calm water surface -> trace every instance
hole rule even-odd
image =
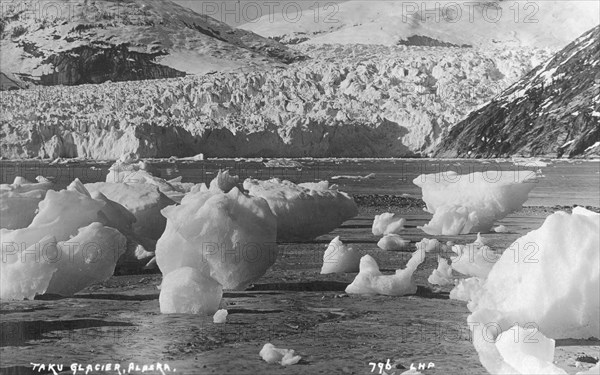
[[[551,161],[547,167],[527,166],[518,166],[507,160],[444,160],[422,159],[295,159],[301,166],[292,167],[267,167],[263,161],[252,159],[221,159],[198,161],[152,159],[148,162],[156,169],[155,174],[168,180],[182,175],[184,182],[208,182],[215,176],[219,169],[227,169],[243,178],[251,177],[261,179],[277,177],[297,182],[328,180],[339,185],[341,190],[352,193],[389,194],[397,195],[404,194],[420,197],[420,189],[412,183],[413,179],[421,174],[454,171],[461,175],[475,171],[487,172],[492,181],[496,171],[513,174],[517,171],[541,169],[545,177],[539,180],[525,205],[538,206],[571,205],[576,204],[600,207],[600,161],[573,161],[559,160]],[[67,185],[75,178],[79,178],[83,183],[104,181],[112,162],[104,161],[77,161],[64,164],[52,165],[47,162],[37,161],[0,161],[0,183],[11,183],[17,175],[31,180],[40,175],[53,179],[59,188]],[[363,180],[343,179],[335,179],[336,176],[365,176],[372,173],[375,177]]]

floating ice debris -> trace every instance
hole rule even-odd
[[[277,240],[282,241],[311,240],[320,235],[328,233],[359,212],[354,201],[348,194],[338,191],[326,181],[318,183],[306,183],[297,185],[289,181],[277,179],[263,181],[251,179],[246,179],[243,184],[244,188],[253,196],[264,198],[277,218]]]
[[[32,183],[21,177],[16,177],[13,184],[4,184],[0,185],[0,228],[13,229],[25,228],[30,224],[35,216],[39,204],[44,198],[48,190],[53,186],[52,182],[41,180],[37,183]]]
[[[145,184],[134,184],[118,183],[98,182],[84,185],[90,192],[99,192],[103,194],[108,198],[122,205],[135,216],[136,221],[133,225],[134,232],[137,236],[154,240],[158,240],[164,231],[166,224],[166,218],[160,213],[163,208],[175,204],[175,202],[160,192],[157,186]]]
[[[228,170],[223,171],[219,170],[217,175],[210,183],[209,190],[218,190],[222,191],[226,193],[230,191],[232,188],[237,186],[239,182],[239,177],[230,175]]]
[[[542,168],[546,167],[550,164],[538,158],[519,158],[513,157],[512,160],[513,164],[517,166],[529,167]]]
[[[118,259],[125,251],[126,238],[116,229],[106,227],[100,223],[96,222],[79,229],[78,235],[66,241],[59,242],[57,248],[61,252],[57,254],[58,259],[50,259],[56,263],[57,269],[50,281],[46,293],[57,294],[65,296],[70,296],[94,283],[106,280],[113,275]]]
[[[346,175],[342,175],[334,176],[329,179],[333,180],[355,180],[360,181],[369,179],[373,179],[375,178],[375,174],[374,173],[370,173],[370,174],[363,176]]]
[[[295,351],[290,349],[279,349],[267,342],[263,347],[259,353],[262,359],[268,363],[272,364],[275,363],[279,363],[283,366],[292,365],[297,363],[301,360],[300,356],[295,355]]]
[[[427,211],[433,214],[431,221],[420,229],[431,235],[454,235],[489,231],[492,227],[494,222],[521,208],[523,203],[527,200],[529,192],[536,186],[536,178],[542,177],[539,172],[525,171],[489,171],[484,173],[476,172],[466,175],[459,175],[452,171],[444,173],[421,175],[412,181],[422,189],[423,199],[427,205]]]
[[[159,301],[161,313],[166,314],[178,313],[189,314],[200,314],[211,315],[216,313],[219,308],[222,296],[222,287],[218,282],[202,273],[197,269],[190,267],[182,267],[174,270],[163,276],[160,292]]]
[[[213,316],[213,322],[217,324],[221,324],[226,323],[228,312],[226,309],[219,309]]]
[[[476,242],[466,245],[454,245],[451,249],[458,256],[451,257],[453,269],[467,276],[474,276],[482,278],[486,278],[499,257],[491,248],[477,241],[485,241],[479,236]]]
[[[508,232],[508,228],[507,227],[503,225],[499,225],[499,226],[493,228],[494,232],[499,233],[506,233]]]
[[[326,250],[323,257],[323,265],[320,273],[323,274],[337,273],[358,272],[360,261],[360,255],[356,250],[343,244],[338,235],[331,241]]]
[[[454,279],[452,273],[452,268],[449,264],[448,261],[440,256],[438,256],[438,265],[437,269],[433,270],[432,274],[428,277],[428,282],[435,285],[443,286],[453,284]]]
[[[156,244],[157,265],[165,275],[180,267],[189,266],[197,269],[216,280],[226,289],[241,289],[262,276],[275,261],[278,253],[276,242],[277,222],[266,201],[262,198],[252,197],[240,192],[238,188],[234,188],[228,193],[213,191],[191,193],[185,196],[180,206],[171,206],[162,210],[162,214],[168,219],[165,231]]]
[[[498,326],[497,334],[507,330],[515,324],[525,326],[530,322],[535,322],[535,328],[551,339],[600,337],[600,270],[598,266],[600,259],[600,215],[578,207],[571,214],[560,212],[550,215],[539,229],[532,231],[515,241],[502,255],[490,272],[484,284],[468,306],[472,313],[467,319],[473,328],[474,345],[485,368],[492,373],[504,373],[514,370],[499,355],[493,344],[483,338],[482,328],[491,322]]]
[[[392,213],[383,213],[375,216],[372,227],[372,233],[376,236],[388,234],[397,234],[404,229],[404,225],[407,221],[403,218],[396,217],[396,215]]]
[[[467,302],[471,301],[476,294],[478,293],[482,286],[484,279],[477,277],[471,277],[464,279],[458,279],[455,284],[455,287],[450,291],[449,298],[462,301]]]
[[[410,244],[410,240],[405,240],[400,236],[396,234],[386,234],[378,241],[377,245],[380,249],[388,251],[396,251],[400,250],[404,248],[409,244]]]
[[[531,375],[540,374],[538,375],[567,374],[567,373],[553,364],[555,345],[555,341],[546,337],[534,327],[532,328],[524,328],[518,325],[514,326],[503,332],[496,339],[495,344],[495,348],[503,361],[503,369],[502,373]]]
[[[424,248],[418,248],[411,256],[404,269],[399,269],[392,275],[382,275],[376,262],[370,255],[366,255],[361,258],[359,274],[355,278],[353,282],[344,290],[349,294],[376,294],[398,296],[410,294],[414,294],[417,290],[417,286],[412,279],[413,274],[419,265],[424,262],[426,251]]]
[[[272,159],[265,162],[263,163],[266,167],[271,168],[299,168],[299,169],[303,168],[303,165],[299,162],[294,160],[286,159]]]
[[[0,229],[0,241],[3,245],[2,251],[3,260],[0,264],[2,281],[0,285],[0,298],[16,299],[31,298],[36,294],[42,294],[47,291],[55,294],[71,295],[93,282],[106,279],[111,275],[118,260],[124,251],[125,238],[114,228],[128,225],[127,220],[114,221],[116,208],[105,200],[92,198],[83,185],[77,180],[66,189],[59,192],[48,190],[44,199],[39,204],[39,211],[27,227],[13,230]],[[69,282],[62,282],[66,276]]]

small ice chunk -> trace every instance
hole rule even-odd
[[[493,228],[493,230],[497,233],[506,233],[508,232],[508,228],[507,227],[503,225],[499,225],[499,226]]]
[[[383,213],[374,217],[372,228],[372,233],[376,236],[388,234],[399,234],[404,228],[406,220],[403,218],[396,217],[396,214],[390,213]]]
[[[400,250],[406,247],[410,242],[409,240],[405,240],[400,236],[396,234],[387,234],[378,241],[377,246],[383,250],[390,251],[395,251]]]
[[[432,274],[428,277],[428,282],[434,285],[444,286],[446,285],[453,284],[454,279],[452,273],[452,268],[449,264],[447,260],[438,255],[438,265],[437,269],[433,270]]]
[[[263,347],[259,353],[262,359],[268,363],[272,364],[275,363],[279,363],[283,366],[292,365],[297,363],[301,360],[300,356],[295,355],[295,351],[290,349],[279,349],[267,342]]]
[[[321,270],[321,274],[355,272],[359,272],[360,256],[356,250],[343,244],[338,235],[329,244],[324,254],[323,261],[323,265]]]
[[[214,314],[213,318],[213,322],[217,324],[221,324],[226,323],[228,312],[226,309],[220,309]]]
[[[181,313],[188,314],[214,314],[218,311],[222,296],[222,287],[218,282],[211,278],[202,274],[199,270],[189,267],[181,267],[163,276],[163,280],[161,285],[159,298],[160,310],[163,314]]]
[[[423,199],[427,205],[427,211],[433,214],[431,221],[420,229],[431,235],[455,235],[476,232],[488,232],[492,227],[494,222],[521,208],[523,203],[527,200],[529,192],[536,186],[537,179],[542,177],[541,173],[529,171],[486,171],[485,173],[477,172],[466,175],[460,175],[455,172],[445,172],[436,174],[422,175],[414,179],[413,183],[422,188]]]
[[[353,198],[343,192],[339,192],[335,186],[329,186],[328,180],[317,183],[311,183],[295,184],[289,181],[277,179],[263,181],[251,179],[246,179],[243,184],[244,189],[248,190],[250,195],[263,198],[268,202],[270,208],[277,218],[277,241],[294,241],[311,240],[320,235],[328,233],[339,226],[345,221],[357,215],[358,210]]]
[[[368,294],[366,295],[376,294],[398,296],[417,293],[417,286],[412,278],[413,274],[419,265],[424,262],[426,250],[423,248],[418,248],[412,255],[404,269],[399,269],[392,275],[383,275],[380,271],[376,261],[370,255],[366,255],[361,258],[360,265],[360,271],[353,281],[345,290],[347,294]]]

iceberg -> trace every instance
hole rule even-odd
[[[44,198],[38,205],[38,212],[27,227],[13,230],[0,229],[0,238],[3,260],[0,264],[2,279],[0,287],[0,299],[16,299],[33,298],[35,294],[52,293],[69,296],[94,282],[104,280],[111,276],[120,257],[125,250],[125,237],[118,231],[119,227],[127,228],[128,220],[115,213],[116,207],[105,200],[93,198],[77,178],[66,190],[56,191],[48,190]]]
[[[181,267],[163,276],[159,298],[160,309],[161,313],[166,314],[182,313],[183,314],[202,314],[211,315],[216,313],[219,307],[222,297],[222,287],[217,281],[199,271],[200,270],[190,267]]]
[[[383,213],[374,217],[372,228],[372,233],[376,236],[390,234],[397,234],[404,229],[404,225],[407,221],[403,218],[397,218],[395,214],[391,213]]]
[[[70,296],[94,283],[106,280],[113,275],[117,262],[125,250],[126,239],[118,230],[105,226],[98,222],[94,222],[88,226],[79,229],[78,235],[66,241],[59,242],[57,246],[59,250],[56,263],[57,269],[50,281],[46,293],[57,294],[65,296]]]
[[[339,226],[345,221],[357,215],[358,209],[353,199],[348,194],[338,191],[336,186],[329,186],[329,182],[295,184],[287,180],[273,179],[264,181],[252,179],[246,179],[242,185],[252,196],[264,198],[277,218],[277,241],[305,241],[314,239],[320,235],[328,233]]]
[[[425,261],[426,248],[421,247],[417,247],[417,249],[411,256],[404,269],[399,269],[392,275],[383,275],[380,271],[376,261],[369,255],[363,256],[360,261],[360,271],[353,281],[345,290],[349,294],[365,294],[369,295],[376,294],[395,296],[399,296],[413,294],[417,292],[417,286],[413,280],[412,277],[418,266]]]
[[[4,184],[0,185],[0,228],[13,229],[25,228],[30,224],[35,216],[39,204],[45,197],[46,192],[54,185],[52,183],[39,177],[40,182],[34,183],[28,181],[21,177],[16,177],[13,184]]]
[[[292,365],[297,363],[301,360],[300,356],[295,355],[295,351],[290,349],[281,349],[277,348],[271,344],[267,342],[263,347],[259,353],[259,354],[263,360],[270,364],[275,363],[279,363],[283,366]]]
[[[331,241],[326,250],[323,257],[323,264],[320,274],[359,272],[360,254],[356,250],[343,244],[338,235]]]
[[[228,312],[226,309],[219,309],[213,316],[213,323],[218,324],[222,324],[226,323]]]
[[[196,269],[204,275],[213,278],[226,289],[242,289],[262,276],[275,261],[278,253],[276,242],[277,222],[265,199],[246,195],[234,187],[230,192],[210,191],[186,194],[179,206],[170,206],[163,209],[162,213],[167,219],[166,229],[156,245],[156,261],[164,276],[181,267],[188,266]]]
[[[474,294],[468,306],[472,313],[468,319],[473,331],[474,345],[485,368],[492,373],[518,373],[514,363],[509,363],[489,341],[483,338],[485,325],[494,324],[498,328],[495,336],[506,331],[515,324],[525,327],[530,324],[544,336],[552,339],[600,337],[600,240],[600,215],[577,206],[572,213],[558,212],[548,216],[542,226],[518,239],[505,251],[489,273],[481,288]]]
[[[396,251],[400,250],[404,248],[409,244],[410,244],[410,240],[405,240],[400,236],[396,234],[386,234],[378,241],[377,245],[380,249],[388,251]]]
[[[466,302],[470,302],[479,292],[484,282],[484,279],[477,277],[471,277],[464,279],[458,279],[455,283],[455,287],[450,291],[449,296],[450,299],[460,300]]]
[[[523,203],[527,200],[529,192],[534,188],[538,178],[542,177],[540,173],[528,171],[498,171],[476,172],[466,175],[460,175],[455,172],[450,172],[422,175],[414,179],[413,183],[421,188],[427,211],[433,214],[431,221],[420,229],[431,235],[454,235],[481,232],[488,232],[496,221],[521,208]]]
[[[228,170],[223,171],[219,169],[217,176],[210,182],[209,189],[212,190],[222,191],[226,193],[239,184],[239,177],[231,175]]]

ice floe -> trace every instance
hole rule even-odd
[[[380,249],[388,251],[397,251],[407,247],[410,243],[410,240],[405,240],[400,236],[396,234],[386,234],[378,241],[377,245]]]
[[[291,349],[280,349],[269,343],[266,343],[263,347],[259,353],[262,359],[268,363],[278,363],[283,366],[292,365],[297,363],[301,360],[301,356],[295,355],[295,351]]]
[[[403,218],[398,218],[395,214],[391,213],[384,213],[375,216],[372,226],[372,233],[376,236],[390,234],[397,234],[404,229],[405,222],[407,221]]]

